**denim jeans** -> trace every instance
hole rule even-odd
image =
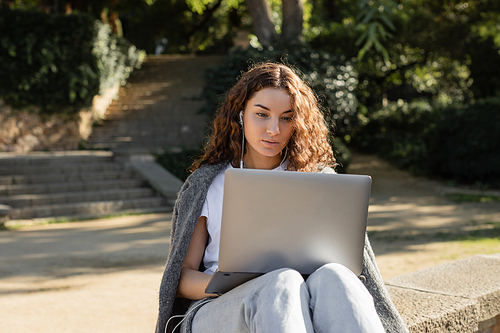
[[[320,268],[308,277],[306,281],[297,271],[289,269],[281,269],[271,272],[247,282],[210,302],[202,306],[194,317],[192,325],[192,333],[259,332],[281,333],[312,332],[322,333],[327,332],[368,332],[372,333],[385,332],[374,306],[372,297],[361,281],[350,270],[339,264],[327,264]]]

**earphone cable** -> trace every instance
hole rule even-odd
[[[241,150],[242,148],[240,163],[240,169],[243,169],[243,161],[244,151],[245,145],[244,147],[245,141],[244,127],[242,123],[242,145]]]
[[[170,317],[165,326],[165,333],[167,332],[167,328],[170,321],[171,320],[174,318],[178,318],[183,317],[183,318],[174,328],[171,333],[174,333],[177,328],[181,325],[186,318],[191,312],[205,304],[206,304],[212,301],[212,299],[207,299],[194,307],[190,310],[184,315],[177,315]]]

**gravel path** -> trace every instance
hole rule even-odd
[[[168,238],[170,214],[154,214],[81,222],[32,227],[19,230],[0,232],[0,310],[0,332],[49,332],[53,333],[82,332],[153,332],[156,316],[158,287],[168,249]]]

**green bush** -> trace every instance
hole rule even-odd
[[[494,96],[500,96],[500,66],[497,65],[500,63],[500,56],[499,47],[495,45],[494,39],[490,37],[484,40],[472,39],[470,49],[470,63],[469,67],[471,75],[472,81],[471,89],[476,99]]]
[[[332,147],[336,161],[338,164],[336,168],[335,168],[338,173],[346,173],[349,165],[351,162],[351,157],[352,159],[351,153],[347,146],[345,145],[341,139],[337,138],[335,138],[332,143]]]
[[[201,155],[202,151],[200,148],[199,150],[193,149],[186,149],[179,151],[167,151],[161,154],[155,156],[156,158],[156,162],[163,166],[166,169],[175,176],[183,181],[185,181],[190,174],[191,173],[187,170],[191,166],[195,159]]]
[[[94,96],[105,89],[125,80],[133,69],[141,63],[141,53],[131,44],[122,38],[114,36],[109,27],[87,15],[64,15],[3,9],[0,12],[0,77],[0,96],[7,103],[17,107],[32,105],[39,106],[42,112],[61,112],[76,113],[82,107],[89,106]]]
[[[443,111],[429,139],[428,166],[433,174],[452,179],[460,182],[473,183],[485,186],[500,187],[500,98],[479,99],[475,104],[459,108],[448,108]]]
[[[427,102],[423,101],[408,103],[402,101],[393,103],[361,120],[362,125],[353,132],[352,144],[358,151],[377,154],[400,168],[406,169],[418,174],[423,174],[453,181],[455,183],[464,183],[480,185],[484,187],[500,187],[500,98],[479,99],[475,104],[449,107],[445,109],[434,108]]]
[[[367,153],[375,153],[392,162],[398,167],[410,170],[419,173],[425,173],[425,168],[427,149],[427,145],[426,138],[436,122],[439,115],[427,101],[417,101],[410,103],[401,100],[397,102],[391,102],[384,108],[378,111],[372,113],[367,117],[360,116],[360,126],[353,131],[352,143],[359,151]]]

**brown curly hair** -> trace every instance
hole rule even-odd
[[[212,164],[230,160],[233,166],[238,166],[241,155],[242,130],[239,120],[239,112],[245,109],[247,101],[252,98],[255,93],[266,88],[286,89],[291,98],[292,109],[294,113],[292,121],[294,132],[287,145],[288,170],[315,172],[326,166],[334,167],[336,163],[332,150],[328,140],[329,131],[320,108],[317,96],[307,84],[300,79],[299,75],[286,65],[268,62],[256,65],[241,76],[237,83],[230,89],[213,123],[213,127],[209,142],[205,149],[205,153],[190,166],[190,172],[205,164]]]

